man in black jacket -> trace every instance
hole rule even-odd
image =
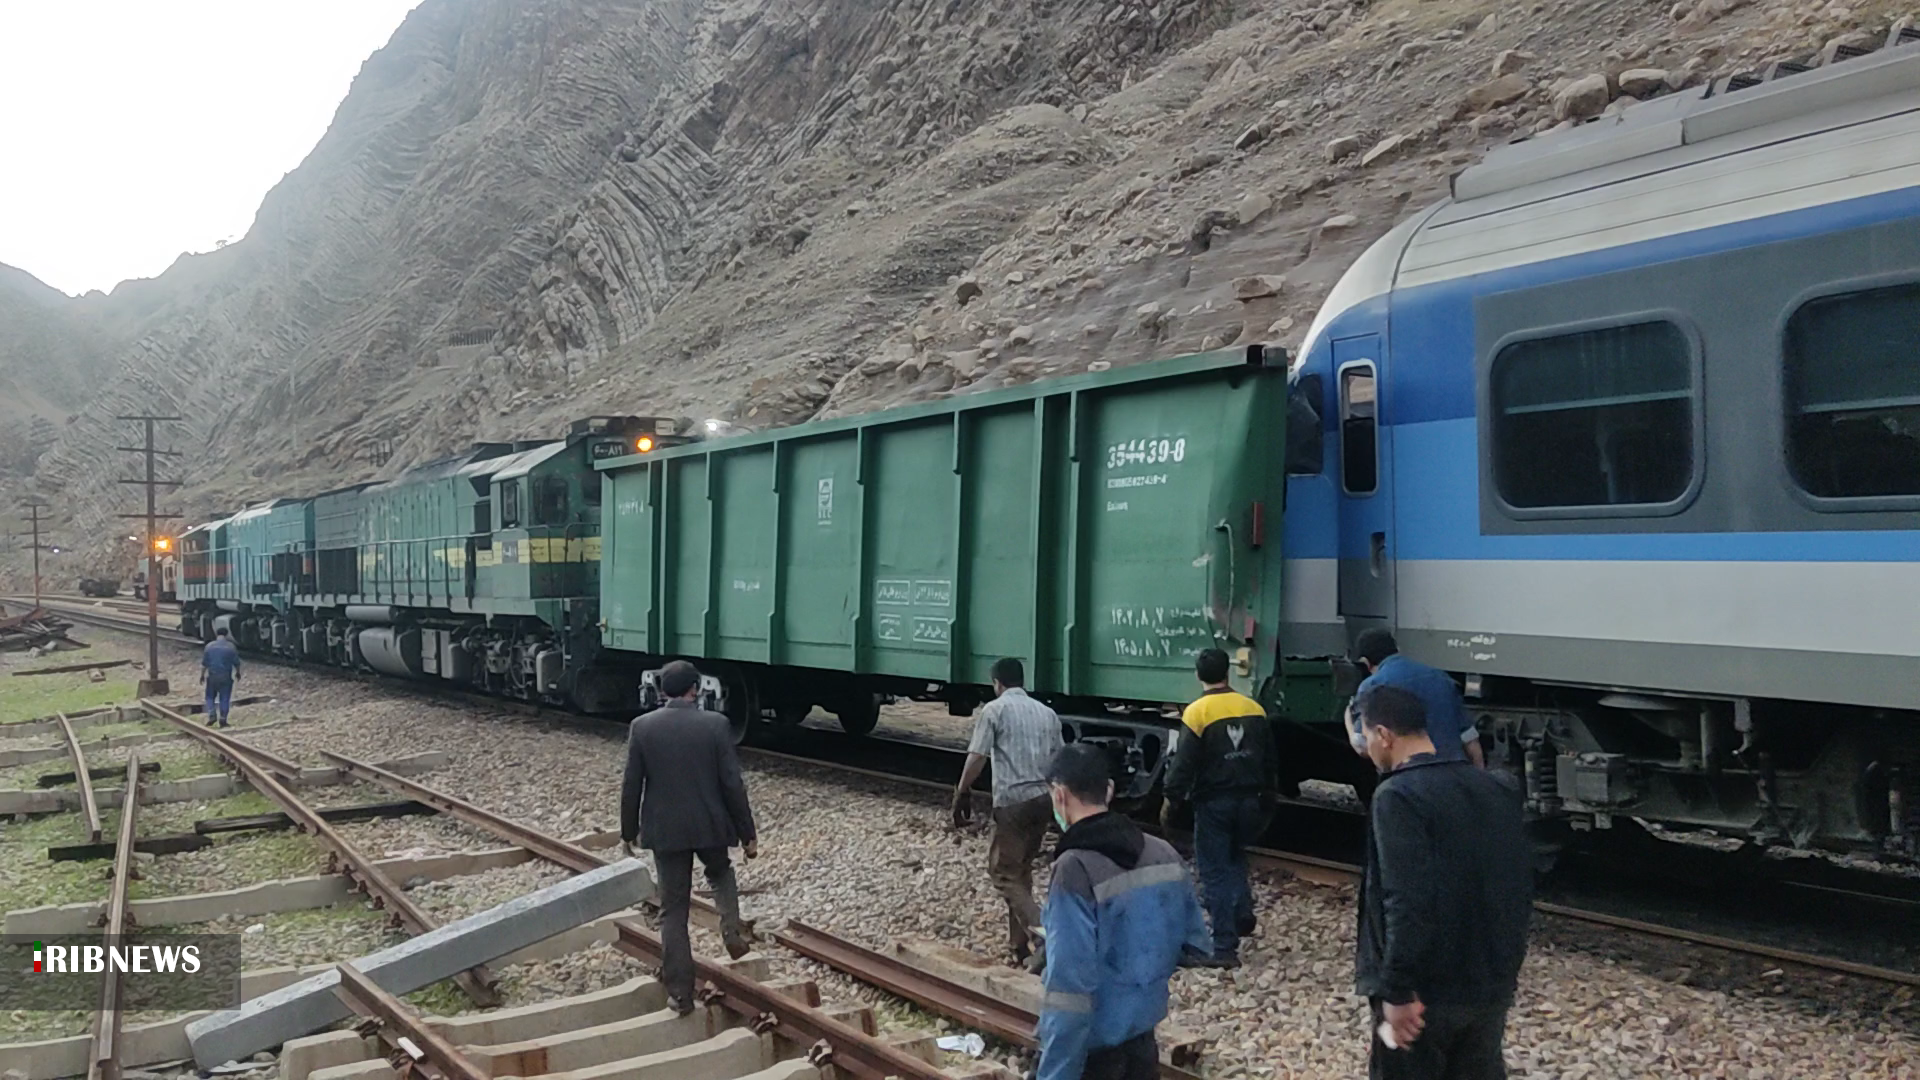
[[[1254,932],[1256,919],[1245,851],[1266,829],[1274,768],[1272,741],[1266,710],[1260,703],[1231,689],[1229,658],[1219,649],[1206,649],[1197,656],[1195,670],[1205,692],[1184,710],[1182,728],[1163,783],[1169,800],[1193,804],[1195,863],[1211,921],[1212,949],[1208,957],[1194,959],[1195,966],[1238,968],[1240,940]]]
[[[758,857],[757,833],[726,716],[698,707],[700,674],[690,662],[673,661],[660,670],[659,688],[670,700],[662,707],[636,719],[631,725],[621,805],[621,836],[626,853],[633,854],[635,841],[653,853],[659,897],[663,951],[662,975],[671,1007],[685,1015],[693,1009],[694,968],[688,927],[693,859],[699,857],[721,913],[723,943],[732,957],[742,957],[751,949],[740,920],[737,884],[727,850],[739,843],[748,859]]]
[[[1441,760],[1427,734],[1422,700],[1394,686],[1368,689],[1356,703],[1369,756],[1384,776],[1371,801],[1367,857],[1359,907],[1357,990],[1371,1001],[1376,1025],[1370,1064],[1372,1080],[1499,1080],[1506,1076],[1502,1054],[1504,1027],[1525,953],[1532,887],[1530,850],[1518,791],[1504,777],[1460,760]]]

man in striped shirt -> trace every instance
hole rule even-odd
[[[989,846],[989,868],[993,885],[1008,905],[1009,946],[1016,960],[1025,962],[1031,954],[1030,930],[1041,925],[1042,913],[1032,894],[1032,863],[1037,858],[1053,815],[1046,770],[1064,744],[1060,720],[1053,710],[1025,693],[1023,664],[1016,657],[997,660],[990,671],[997,698],[978,709],[965,765],[953,797],[952,814],[956,828],[971,818],[971,789],[989,762],[992,767],[992,828]]]

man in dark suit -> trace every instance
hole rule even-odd
[[[693,1009],[694,966],[688,928],[693,859],[699,857],[721,913],[723,944],[736,960],[751,949],[740,918],[737,884],[727,850],[739,843],[748,859],[758,857],[757,833],[726,716],[698,707],[700,674],[691,662],[673,661],[660,670],[659,687],[669,700],[662,707],[636,719],[631,724],[621,806],[621,835],[625,852],[633,855],[635,842],[653,854],[659,895],[664,981],[671,1007],[684,1015]]]

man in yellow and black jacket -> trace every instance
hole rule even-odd
[[[1275,769],[1272,734],[1265,709],[1254,700],[1231,689],[1228,682],[1229,658],[1219,649],[1203,651],[1196,660],[1196,675],[1206,690],[1185,709],[1179,739],[1163,782],[1168,799],[1193,804],[1195,862],[1211,924],[1213,953],[1206,966],[1237,967],[1240,938],[1253,932],[1255,920],[1245,851],[1265,829]]]

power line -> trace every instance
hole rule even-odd
[[[40,553],[43,547],[40,541],[40,529],[43,519],[40,514],[41,510],[50,508],[48,504],[35,499],[29,499],[24,505],[30,515],[30,527],[33,567],[33,587],[35,608],[40,607],[42,588]]]
[[[181,515],[159,512],[156,507],[156,493],[160,487],[179,487],[179,481],[160,480],[156,476],[156,458],[161,457],[180,457],[179,453],[157,449],[155,442],[156,423],[177,422],[181,417],[142,414],[116,417],[120,420],[141,423],[144,431],[143,445],[138,447],[115,447],[119,450],[144,455],[144,478],[119,480],[123,484],[144,485],[146,497],[145,514],[120,514],[122,518],[146,519],[146,529],[148,622],[149,650],[148,678],[138,688],[139,697],[150,697],[168,694],[169,686],[160,678],[158,640],[158,604],[160,589],[160,561],[162,541],[157,525],[160,520],[174,519]]]

